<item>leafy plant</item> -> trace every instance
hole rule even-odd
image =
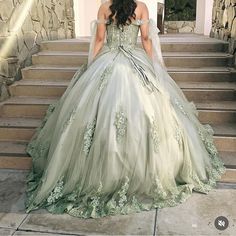
[[[196,0],[166,0],[165,3],[165,19],[171,21],[171,20],[176,21],[192,21],[196,19]]]

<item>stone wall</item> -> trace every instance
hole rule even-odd
[[[230,45],[230,53],[234,54],[234,64],[236,67],[236,0],[214,0],[213,12],[212,23],[211,37],[213,37],[227,41],[229,41]]]
[[[193,33],[195,29],[196,23],[196,21],[164,21],[165,34],[166,33]]]
[[[21,0],[0,0],[0,101],[5,100],[9,95],[7,87],[15,81],[21,79],[21,73],[20,69],[31,64],[31,55],[37,52],[39,48],[39,44],[41,41],[68,38],[74,38],[74,23],[73,4],[73,0],[29,0],[25,1]],[[32,4],[27,7],[28,2],[32,2]]]

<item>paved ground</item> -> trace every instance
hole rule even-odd
[[[65,215],[53,215],[43,210],[28,214],[24,214],[24,202],[25,180],[26,172],[18,171],[10,171],[2,170],[0,173],[0,235],[32,235],[36,236],[47,235],[177,235],[198,235],[196,236],[205,235],[213,236],[218,235],[229,235],[236,236],[236,185],[219,184],[217,188],[211,191],[208,195],[195,193],[185,202],[179,206],[133,214],[129,215],[113,216],[97,219],[79,219]],[[219,216],[223,216],[227,217],[229,224],[228,228],[222,231],[217,229],[214,225],[215,219]]]

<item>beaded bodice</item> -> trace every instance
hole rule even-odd
[[[135,20],[137,21],[133,21],[130,25],[126,25],[121,28],[118,28],[115,23],[107,24],[107,46],[110,48],[119,48],[117,47],[122,46],[125,48],[134,48],[137,42],[139,27],[142,22],[141,20]]]

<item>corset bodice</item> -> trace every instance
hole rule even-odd
[[[107,24],[107,44],[109,48],[119,48],[117,47],[122,46],[125,48],[134,48],[137,42],[138,35],[139,29],[141,22],[140,20],[135,20],[137,21],[133,21],[130,25],[126,25],[121,28],[118,28],[115,23]]]

